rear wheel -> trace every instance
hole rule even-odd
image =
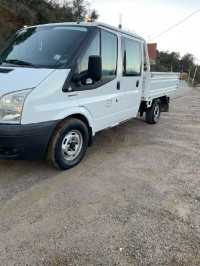
[[[161,111],[161,103],[160,99],[157,99],[156,101],[155,99],[151,107],[147,109],[146,114],[146,122],[150,124],[154,124],[158,122],[159,120],[160,115]]]
[[[47,159],[50,163],[59,168],[63,170],[66,170],[78,164],[82,159],[87,149],[88,143],[88,130],[86,125],[81,121],[77,119],[69,118],[62,122],[56,129],[52,136],[48,147],[47,154]]]

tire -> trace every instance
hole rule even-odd
[[[49,162],[58,168],[62,170],[66,170],[71,168],[78,164],[81,161],[85,154],[87,149],[89,137],[87,126],[81,121],[77,119],[73,118],[68,118],[58,125],[53,134],[50,140],[47,151],[46,157]]]
[[[160,115],[161,111],[161,103],[160,99],[156,99],[153,103],[151,107],[147,109],[146,114],[146,122],[150,124],[156,124],[159,120]]]

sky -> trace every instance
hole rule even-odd
[[[195,14],[187,20],[161,36],[155,39],[152,37],[156,36],[184,19],[199,9],[200,9],[200,0],[120,0],[89,0],[91,4],[90,9],[96,9],[100,16],[98,21],[103,22],[118,27],[120,14],[122,14],[122,23],[123,29],[136,33],[152,43],[156,42],[158,51],[179,52],[181,56],[187,53],[191,53],[200,61],[200,11]]]

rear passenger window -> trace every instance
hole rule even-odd
[[[105,76],[115,76],[117,71],[117,39],[116,35],[110,33],[102,30],[101,33],[101,47],[102,65],[102,75]]]
[[[125,38],[122,39],[123,47],[123,76],[140,76],[141,74],[141,45],[139,42],[135,41]]]

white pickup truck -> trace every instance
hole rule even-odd
[[[64,23],[33,26],[19,30],[7,43],[0,53],[0,159],[30,159],[46,156],[49,161],[61,169],[65,170],[74,166],[80,162],[84,155],[88,146],[92,145],[92,137],[99,131],[111,127],[137,116],[139,111],[141,116],[146,112],[146,121],[151,124],[158,122],[161,111],[168,111],[169,97],[178,87],[179,73],[160,73],[150,72],[150,68],[147,45],[144,39],[136,35],[102,23],[92,22],[94,23]]]

